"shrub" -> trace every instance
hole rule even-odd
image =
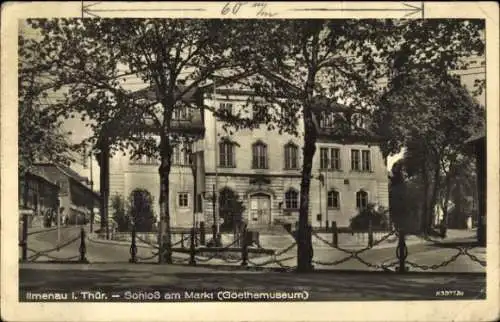
[[[121,232],[130,230],[130,217],[126,210],[125,206],[125,202],[123,197],[119,195],[114,195],[111,201],[111,206],[113,210],[112,219],[116,222],[117,230]]]
[[[129,202],[131,206],[130,211],[130,216],[134,221],[137,232],[151,232],[156,221],[153,209],[153,198],[151,194],[147,190],[143,189],[135,189],[131,194],[129,198]]]
[[[371,220],[373,228],[380,229],[389,228],[389,214],[388,210],[383,207],[378,207],[374,204],[370,204],[365,208],[360,210],[358,214],[352,218],[351,217],[350,228],[353,230],[368,230],[370,220]]]

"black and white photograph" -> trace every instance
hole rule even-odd
[[[129,304],[127,310],[148,302],[166,310],[176,303],[199,305],[224,302],[205,320],[224,320],[215,311],[243,302],[257,305],[232,319],[255,320],[260,306],[288,302],[299,310],[303,302],[357,304],[356,309],[379,303],[449,304],[447,312],[405,316],[405,320],[491,320],[498,315],[498,271],[498,234],[498,190],[489,190],[498,188],[498,155],[498,131],[488,132],[489,126],[498,127],[498,84],[492,87],[488,80],[498,81],[498,56],[490,67],[489,46],[498,54],[498,30],[487,36],[487,28],[498,21],[498,5],[483,2],[480,16],[434,18],[428,2],[356,3],[300,2],[284,4],[261,2],[149,3],[133,11],[126,3],[76,1],[76,15],[28,16],[17,19],[17,26],[11,26],[17,65],[6,66],[2,51],[2,69],[17,70],[17,90],[2,77],[2,93],[10,90],[9,118],[2,97],[2,204],[9,203],[9,212],[2,206],[2,244],[7,231],[18,244],[9,245],[9,271],[15,270],[15,291],[1,294],[19,305],[52,304],[59,310],[72,303]],[[337,320],[334,307],[325,306],[317,320]],[[384,311],[379,318],[365,312],[363,320],[401,320]],[[463,303],[489,305],[469,316]],[[17,124],[7,131],[4,124],[17,117]],[[72,319],[89,320],[81,309]],[[6,248],[2,247],[2,271],[5,267]],[[8,142],[17,159],[3,149]],[[5,320],[18,320],[11,310]],[[214,16],[199,16],[209,8]],[[301,15],[289,18],[286,11]],[[176,16],[153,16],[162,12]]]

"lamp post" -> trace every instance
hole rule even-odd
[[[195,215],[198,210],[199,206],[198,204],[197,173],[197,163],[196,152],[192,151],[190,151],[191,158],[190,161],[190,165],[192,173],[193,179],[193,205],[192,224],[192,228],[195,229],[196,227],[196,215]]]
[[[217,197],[215,189],[215,183],[212,188],[212,193],[209,197],[205,191],[202,193],[204,198],[204,199],[208,199],[211,200],[212,204],[213,218],[212,233],[212,237],[216,247],[221,245],[219,230],[219,222],[217,219],[216,211],[216,207]]]

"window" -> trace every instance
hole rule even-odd
[[[252,108],[252,116],[255,121],[259,122],[263,122],[265,121],[266,111],[267,113],[266,108],[265,106],[258,105],[254,105]]]
[[[150,156],[146,156],[142,155],[144,156],[137,156],[133,157],[130,161],[131,164],[142,165],[156,165],[158,164],[157,159],[156,157]]]
[[[179,193],[178,196],[178,207],[181,208],[187,208],[189,205],[189,194],[187,193]]]
[[[320,148],[320,168],[323,169],[327,169],[328,167],[328,149],[326,148]]]
[[[292,188],[285,193],[285,208],[288,209],[298,209],[298,192]]]
[[[252,165],[254,169],[267,169],[267,146],[262,142],[256,142],[252,147],[253,158],[252,161]]]
[[[235,167],[235,158],[234,143],[230,142],[221,142],[219,145],[219,166],[225,168],[230,168]]]
[[[351,150],[351,169],[357,171],[361,170],[360,169],[360,151],[358,150]]]
[[[291,143],[290,143],[285,146],[285,169],[297,169],[298,167],[298,150],[297,146]]]
[[[320,168],[323,169],[327,169],[340,170],[340,150],[337,148],[320,148]]]
[[[186,143],[182,146],[184,146],[183,157],[183,165],[191,165],[192,163],[192,157],[193,147],[192,143]]]
[[[327,204],[328,208],[333,208],[337,209],[340,208],[339,205],[339,192],[334,190],[332,190],[328,192]]]
[[[335,124],[335,115],[332,113],[330,113],[322,112],[320,118],[320,127],[326,129],[334,128]]]
[[[175,146],[173,149],[173,156],[172,161],[173,159],[173,164],[176,165],[181,163],[181,152],[179,146]]]
[[[371,169],[370,155],[370,151],[368,150],[363,150],[362,153],[362,171],[370,171]]]
[[[186,166],[191,164],[191,158],[192,148],[193,148],[191,143],[183,143],[185,144],[180,144],[175,146],[173,149],[173,155],[172,159],[174,165]]]
[[[172,118],[175,120],[183,121],[190,120],[191,118],[191,114],[190,109],[186,106],[176,106],[173,112]]]
[[[330,152],[331,168],[335,170],[340,170],[340,150],[337,148],[333,148],[329,150],[331,151]]]
[[[356,193],[356,207],[360,209],[363,209],[367,207],[368,203],[368,195],[366,191],[362,190],[361,190]]]
[[[233,114],[233,105],[230,103],[220,103],[219,107],[221,111],[227,111],[228,114],[231,115]]]

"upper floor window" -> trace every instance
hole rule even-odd
[[[233,107],[232,103],[220,103],[219,107],[221,111],[225,111],[230,115],[234,114],[233,113]]]
[[[189,107],[185,106],[176,106],[173,112],[172,118],[174,119],[172,120],[177,120],[182,121],[191,120],[191,112]]]
[[[231,142],[225,141],[219,143],[219,166],[225,168],[230,168],[235,167],[235,144]]]
[[[320,127],[323,128],[327,129],[332,128],[335,126],[335,116],[333,113],[329,113],[323,112],[320,115]]]
[[[266,117],[267,111],[266,107],[261,105],[253,105],[252,108],[252,116],[254,120],[255,121],[260,122],[264,122]]]
[[[297,191],[293,189],[289,189],[285,194],[285,208],[288,209],[298,209],[298,193]]]
[[[144,165],[157,165],[158,163],[157,158],[152,156],[147,156],[144,155],[140,156],[136,156],[132,158],[131,158],[130,162],[131,164]]]
[[[320,148],[320,168],[323,169],[327,169],[340,170],[340,150],[337,148]]]
[[[183,143],[176,145],[173,149],[173,164],[176,165],[186,166],[191,164],[191,159],[192,149],[193,147],[191,143]]]
[[[340,208],[339,197],[339,192],[335,190],[332,190],[328,192],[327,204],[328,208],[333,208],[335,209]]]
[[[357,171],[361,170],[360,169],[360,151],[358,150],[353,149],[352,151],[351,149],[351,169]]]
[[[267,147],[263,142],[260,141],[252,145],[252,167],[255,169],[266,169],[268,168],[268,164]]]
[[[292,143],[288,143],[285,147],[285,169],[297,169],[298,167],[298,147]]]
[[[363,150],[362,153],[362,170],[365,171],[371,171],[371,164],[370,151],[368,150]]]
[[[360,209],[363,209],[367,207],[368,203],[368,193],[366,192],[367,191],[361,190],[356,193],[356,207]]]

